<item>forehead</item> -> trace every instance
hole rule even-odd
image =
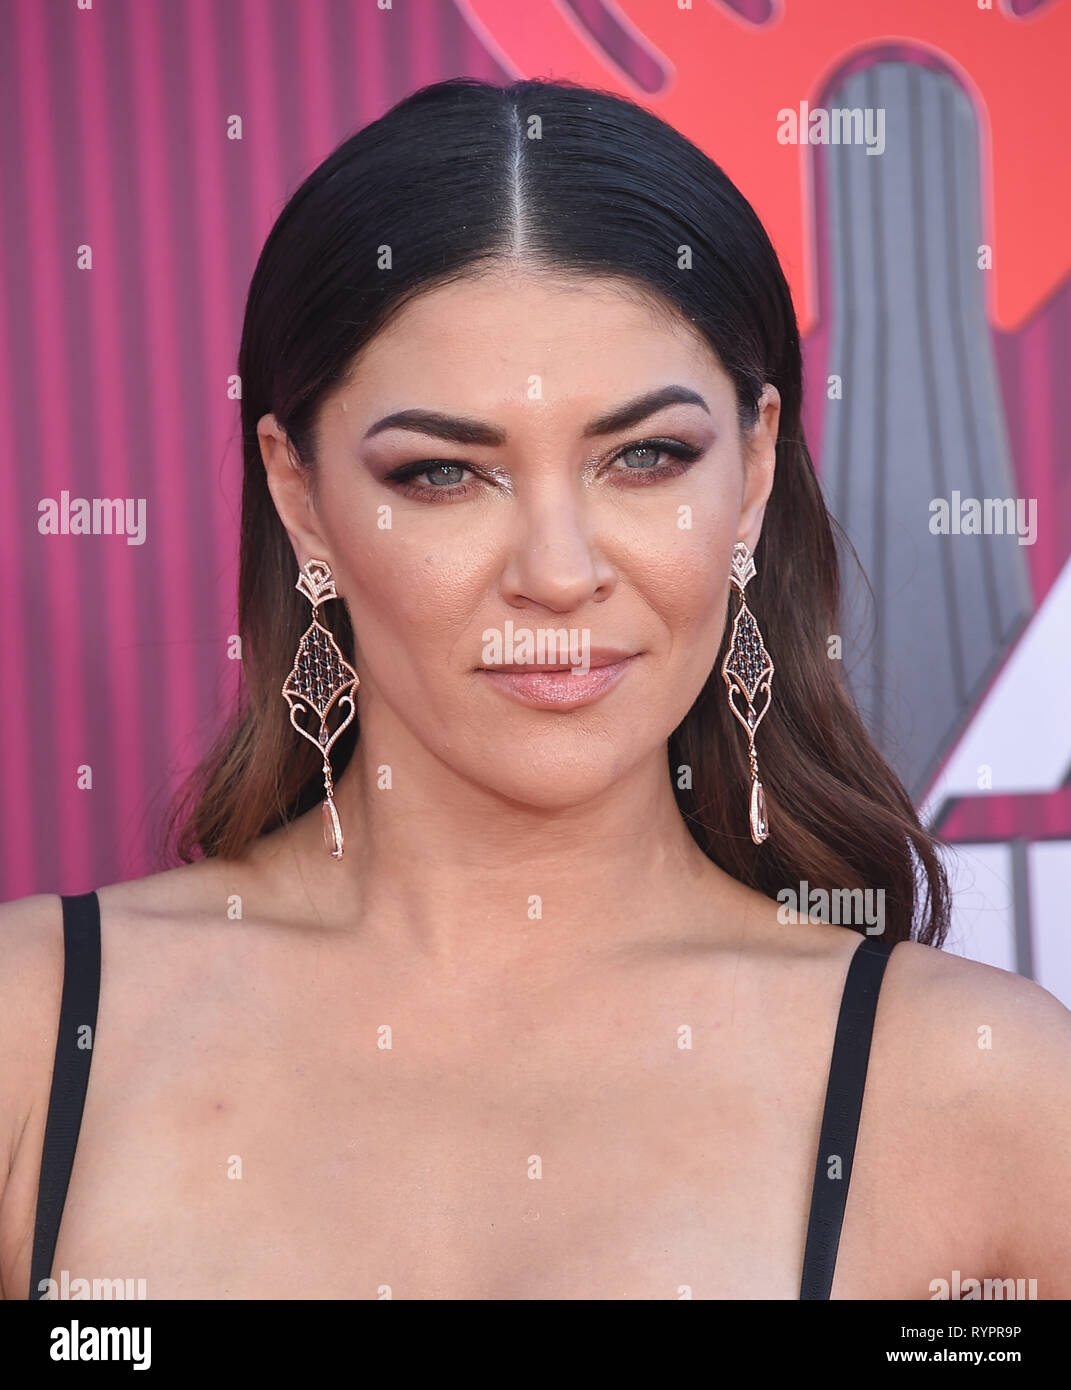
[[[733,391],[712,347],[676,307],[645,284],[611,277],[571,275],[527,268],[492,269],[423,291],[405,304],[358,354],[339,393],[347,410],[382,404],[384,396],[404,398],[407,405],[432,387],[454,401],[531,398],[533,379],[538,378],[541,400],[577,395],[614,398],[687,376],[700,381],[711,394]]]

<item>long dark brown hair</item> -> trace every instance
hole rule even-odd
[[[882,890],[886,940],[914,938],[940,946],[948,926],[949,888],[935,839],[923,828],[907,793],[868,735],[826,645],[839,630],[838,546],[801,429],[802,366],[798,329],[788,286],[767,235],[750,205],[714,162],[678,132],[635,103],[572,83],[529,80],[503,87],[455,78],[420,89],[340,145],[291,196],[267,238],[250,283],[239,355],[244,463],[238,613],[243,659],[242,690],[232,720],[179,795],[166,827],[177,858],[241,857],[256,838],[315,806],[323,791],[316,751],[294,734],[280,690],[309,617],[308,603],[295,589],[297,562],[268,490],[255,427],[262,414],[273,412],[302,467],[315,468],[315,424],[323,398],[346,381],[360,349],[415,295],[510,257],[563,273],[622,277],[667,300],[703,335],[734,382],[742,429],[755,423],[763,383],[775,384],[782,398],[775,475],[747,596],[776,666],[773,704],[760,729],[759,753],[772,833],[761,847],[752,843],[746,818],[749,778],[745,739],[728,708],[720,667],[730,628],[703,691],[668,743],[669,769],[680,809],[698,846],[725,871],[771,898],[802,883],[827,891]],[[353,633],[344,604],[333,602],[335,637],[352,663]],[[356,719],[332,751],[336,779],[351,757],[360,731]]]

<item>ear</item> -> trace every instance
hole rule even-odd
[[[287,532],[299,567],[311,558],[331,559],[327,544],[322,535],[312,493],[310,472],[294,455],[285,432],[272,414],[268,412],[258,421],[257,434],[268,487],[278,514]]]
[[[758,402],[759,413],[756,423],[744,441],[744,459],[745,477],[737,539],[746,543],[752,554],[756,548],[761,531],[765,508],[774,482],[781,399],[778,391],[772,384],[766,382]]]

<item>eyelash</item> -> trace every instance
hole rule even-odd
[[[468,495],[472,484],[464,482],[453,485],[415,484],[414,480],[438,467],[463,469],[477,477],[481,476],[477,470],[456,460],[420,460],[395,470],[386,476],[384,481],[397,487],[407,496],[422,500],[435,501],[460,498]],[[680,475],[701,456],[703,450],[678,440],[651,438],[631,443],[619,449],[610,462],[615,462],[624,454],[644,449],[670,455],[676,462],[646,469],[633,469],[621,470],[643,479],[639,486]]]

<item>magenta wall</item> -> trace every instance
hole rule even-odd
[[[17,0],[4,6],[0,60],[0,411],[4,420],[0,451],[5,503],[0,514],[0,622],[5,637],[1,899],[37,892],[77,892],[151,871],[160,816],[180,776],[206,744],[234,690],[234,663],[227,659],[227,637],[234,632],[240,451],[238,402],[231,396],[244,297],[258,252],[287,195],[340,140],[418,86],[454,73],[506,81],[450,3],[397,4],[390,14],[365,3],[295,3],[291,0],[101,0],[82,12],[73,0]],[[40,535],[39,502],[69,497],[145,499],[146,540],[140,546],[114,535]],[[93,789],[78,788],[79,768],[89,765]],[[241,140],[227,137],[235,115],[242,120]],[[90,248],[92,269],[78,267],[82,247]]]

